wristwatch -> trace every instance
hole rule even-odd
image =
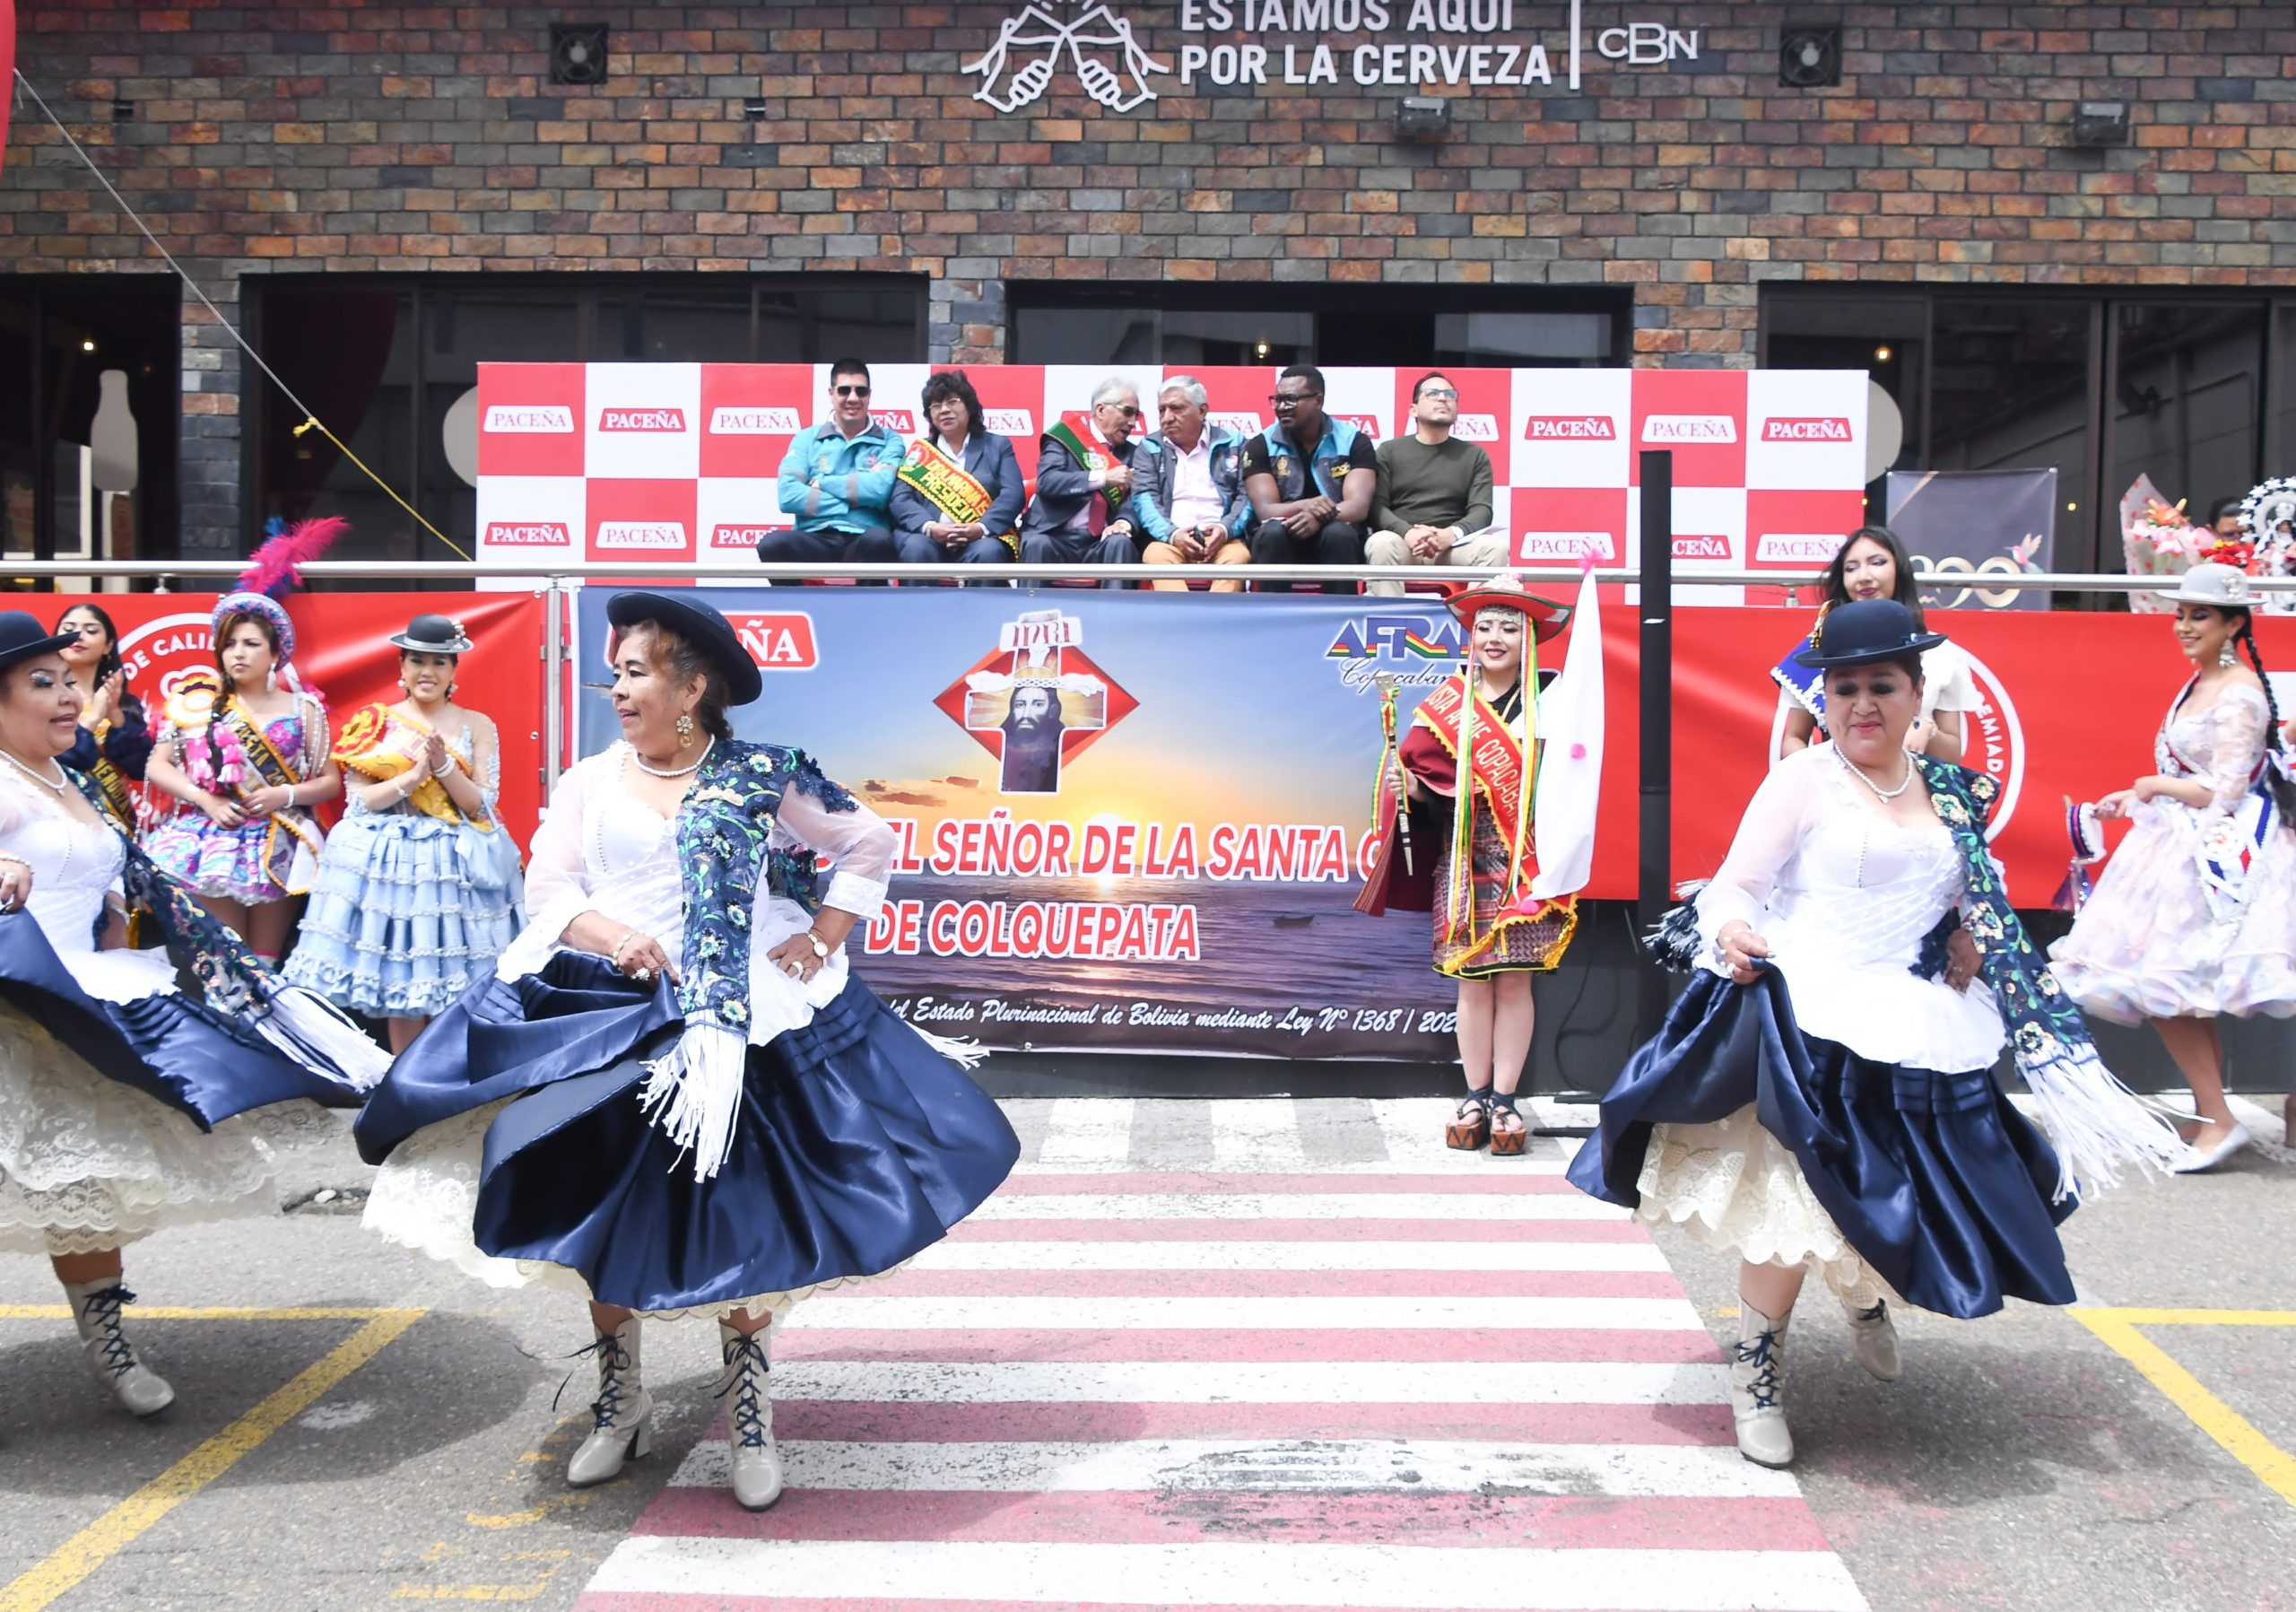
[[[809,928],[804,933],[804,937],[810,943],[817,959],[826,961],[831,954],[831,948],[813,931]]]

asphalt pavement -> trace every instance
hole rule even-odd
[[[766,1564],[801,1557],[806,1512],[793,1507],[763,1535],[702,1489],[683,1499],[672,1482],[718,1424],[714,1329],[657,1326],[648,1338],[658,1453],[613,1485],[577,1494],[563,1487],[562,1463],[585,1430],[591,1384],[580,1306],[558,1294],[492,1290],[361,1232],[354,1211],[368,1174],[346,1145],[295,1164],[285,1212],[257,1221],[172,1230],[129,1250],[133,1334],[178,1388],[178,1405],[147,1423],[115,1410],[85,1378],[57,1288],[38,1259],[0,1259],[0,1608],[357,1608],[454,1599],[592,1610],[648,1604],[643,1540],[668,1530],[657,1506],[682,1507],[690,1531],[745,1534]],[[1764,1529],[1809,1531],[1803,1514],[1673,1503],[1682,1538],[1636,1531],[1631,1494],[1613,1503],[1621,1544],[1717,1551],[1703,1579],[1621,1582],[1616,1606],[1858,1605],[1877,1608],[2296,1609],[2296,1156],[2273,1146],[2213,1175],[2131,1188],[2082,1208],[2065,1232],[2086,1304],[2069,1312],[2022,1305],[1976,1324],[1903,1314],[1907,1374],[1883,1387],[1856,1368],[1840,1320],[1821,1293],[1805,1294],[1788,1354],[1788,1406],[1802,1455],[1793,1475],[1817,1529],[1796,1547],[1839,1558],[1856,1590],[1781,1590],[1761,1578],[1779,1557]],[[1418,1193],[1447,1161],[1421,1149],[1445,1104],[1422,1101],[1060,1102],[1010,1102],[1033,1177],[1188,1172],[1189,1192],[1227,1194],[1234,1215],[1266,1213],[1270,1179]],[[1494,1441],[1513,1437],[1553,1365],[1487,1361],[1470,1329],[1456,1331],[1459,1379]],[[1507,1548],[1597,1539],[1605,1500],[1567,1518],[1490,1490],[1470,1543]],[[1717,1338],[1733,1329],[1732,1265],[1674,1233],[1658,1233],[1665,1264]],[[873,1604],[1073,1605],[1057,1581],[985,1599],[953,1582]],[[1475,1598],[1412,1605],[1554,1605],[1483,1584]],[[770,1604],[770,1581],[724,1600],[688,1594],[676,1606]],[[1280,1505],[1224,1538],[1274,1538]],[[1532,1158],[1551,1178],[1570,1146],[1542,1138]],[[1311,1604],[1378,1606],[1340,1590]],[[1079,1190],[1023,1177],[1015,1190]],[[1415,1291],[1387,1272],[1378,1293]],[[1496,1520],[1519,1537],[1484,1538]]]

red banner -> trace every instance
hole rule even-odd
[[[460,622],[475,648],[461,658],[457,670],[458,702],[490,716],[498,726],[501,762],[501,815],[522,850],[532,838],[542,801],[544,666],[537,649],[544,637],[544,600],[537,594],[297,594],[287,605],[298,632],[297,673],[325,701],[335,722],[367,703],[399,700],[399,649],[385,641],[415,614],[443,613]],[[50,623],[81,602],[104,608],[117,624],[130,690],[143,701],[156,727],[170,680],[194,667],[213,667],[210,622],[216,594],[57,594],[22,601]]]
[[[2010,898],[2020,907],[2047,906],[2067,869],[2065,800],[2091,801],[2154,771],[2152,750],[2158,724],[2190,672],[2163,618],[2099,612],[1928,612],[1927,621],[1973,658],[1982,707],[1967,719],[1964,763],[1995,777],[2003,792],[1995,817],[1993,851],[2008,867]],[[1778,691],[1768,672],[1809,626],[1811,611],[1702,607],[1674,612],[1673,867],[1676,879],[1707,877],[1717,868],[1774,750]],[[1636,710],[1631,698],[1622,699],[1616,667],[1633,648],[1623,632],[1611,645],[1611,720],[1598,872],[1616,869],[1615,848],[1634,844]],[[2291,675],[2274,682],[2283,713],[2296,715],[2296,620],[2259,615],[2256,626],[2266,665]]]

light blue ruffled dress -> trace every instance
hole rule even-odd
[[[287,979],[347,1009],[376,1017],[424,1018],[457,1002],[472,980],[491,977],[496,959],[523,925],[523,884],[517,847],[494,811],[500,790],[500,759],[490,756],[482,768],[474,764],[491,829],[443,821],[402,803],[378,811],[364,806],[355,773],[343,819],[329,835],[294,949],[284,967]],[[465,763],[474,763],[474,737],[468,727],[447,741]]]

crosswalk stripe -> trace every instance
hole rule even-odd
[[[915,1400],[859,1396],[838,1399],[787,1398],[776,1388],[776,1428],[780,1437],[855,1442],[1119,1442],[1150,1438],[1285,1438],[1307,1442],[1332,1439],[1486,1438],[1493,1432],[1494,1411],[1481,1374],[1453,1365],[1453,1399],[1393,1402],[1321,1401]],[[1647,1397],[1640,1402],[1542,1401],[1510,1393],[1502,1411],[1506,1431],[1524,1442],[1735,1445],[1729,1408],[1718,1395],[1709,1403]]]
[[[949,1240],[925,1250],[909,1268],[915,1270],[980,1271],[1356,1271],[1386,1270],[1510,1272],[1613,1271],[1669,1273],[1663,1254],[1652,1242],[1541,1242],[1482,1238],[1468,1242],[1389,1241],[1320,1243],[1239,1239],[1231,1241],[1080,1242],[1066,1240],[988,1242]]]
[[[1379,1491],[1396,1496],[1483,1492],[1518,1495],[1604,1495],[1614,1497],[1791,1497],[1799,1492],[1791,1476],[1747,1464],[1733,1448],[1648,1445],[1548,1445],[1431,1440],[1257,1441],[1238,1439],[1103,1442],[927,1442],[785,1441],[779,1445],[788,1485],[802,1489],[1032,1492],[1161,1491]],[[723,1439],[697,1443],[670,1480],[674,1486],[722,1487],[728,1480],[731,1451]]]
[[[977,1299],[839,1293],[813,1301],[792,1314],[788,1325],[795,1328],[902,1326],[921,1330],[1225,1329],[1234,1329],[1351,1328],[1392,1332],[1411,1329],[1649,1329],[1699,1327],[1696,1313],[1685,1299],[1588,1298],[1166,1297],[1085,1298],[1000,1296]]]
[[[1135,1100],[1125,1098],[1071,1098],[1055,1100],[1050,1106],[1051,1119],[1031,1162],[1038,1167],[1065,1166],[1126,1156],[1126,1144],[1134,1120]]]
[[[776,1399],[1023,1401],[1106,1400],[1128,1402],[1334,1404],[1353,1402],[1447,1404],[1482,1397],[1486,1382],[1456,1364],[1403,1362],[1077,1362],[1028,1360],[980,1363],[910,1361],[877,1363],[804,1359],[775,1367],[772,1390]],[[1612,1363],[1556,1363],[1506,1381],[1506,1404],[1726,1404],[1727,1379],[1721,1364]]]
[[[1464,1203],[1458,1198],[1436,1192],[1274,1194],[1201,1192],[1189,1193],[999,1195],[982,1206],[973,1218],[989,1221],[1075,1219],[1310,1221],[1470,1218],[1483,1221],[1605,1221],[1629,1219],[1629,1211],[1580,1194],[1517,1194]]]
[[[1361,1299],[1581,1298],[1661,1299],[1679,1296],[1671,1272],[1474,1270],[1420,1271],[1388,1268],[1325,1270],[1191,1270],[1013,1269],[988,1272],[908,1267],[869,1290],[875,1297],[1024,1297],[1053,1294],[1074,1299],[1167,1298],[1171,1299]]]
[[[1158,1607],[1225,1606],[1528,1609],[1574,1608],[1586,1612],[1719,1612],[1757,1604],[1776,1612],[1865,1612],[1866,1604],[1837,1557],[1826,1552],[1629,1549],[1487,1551],[1468,1547],[1204,1543],[1179,1546],[885,1541],[867,1542],[635,1537],[616,1547],[593,1582],[595,1590],[709,1597],[787,1608],[791,1599],[853,1597],[868,1606],[962,1598],[991,1603]],[[1750,1604],[1744,1587],[1761,1585],[1761,1600]]]

